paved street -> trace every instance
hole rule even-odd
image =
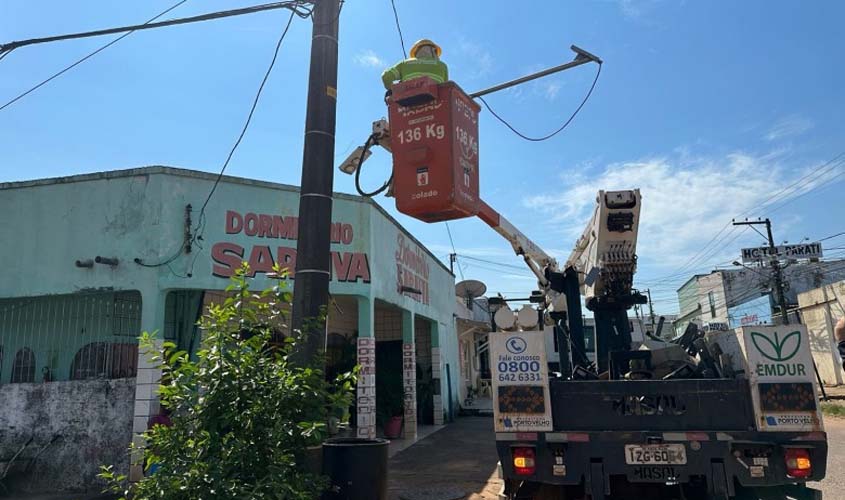
[[[462,418],[392,458],[390,462],[389,500],[414,500],[427,498],[441,500],[462,497],[449,495],[449,493],[462,494],[469,500],[494,500],[502,485],[496,474],[496,458],[491,419],[482,417]],[[829,435],[829,453],[827,478],[818,485],[824,493],[825,500],[845,500],[845,441],[845,419],[829,418],[824,421]],[[429,496],[421,495],[425,492],[431,492]]]
[[[429,492],[432,500],[450,498],[449,492],[457,492],[452,498],[467,498],[471,500],[495,500],[502,483],[497,477],[495,445],[491,417],[463,417],[392,458],[389,465],[389,500],[426,498],[422,493]]]
[[[845,419],[837,418],[825,417],[825,425],[829,440],[829,451],[826,477],[820,484],[816,482],[816,487],[820,487],[824,494],[824,500],[840,500],[845,499],[845,466]]]

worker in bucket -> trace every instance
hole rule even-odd
[[[446,64],[439,59],[442,51],[438,45],[429,39],[423,39],[416,42],[410,50],[410,57],[385,70],[382,75],[382,80],[385,87],[389,92],[393,84],[397,82],[402,82],[421,77],[429,77],[438,83],[448,82],[448,69]]]

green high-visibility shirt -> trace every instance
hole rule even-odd
[[[401,82],[424,76],[428,76],[440,84],[448,81],[448,69],[446,64],[439,60],[434,59],[410,58],[396,64],[392,67],[385,70],[382,75],[383,83],[386,89],[390,89],[395,81]]]

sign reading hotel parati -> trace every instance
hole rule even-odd
[[[543,432],[552,430],[552,424],[548,380],[548,372],[543,333],[538,331],[526,332],[499,332],[489,334],[490,350],[496,356],[491,361],[492,383],[496,400],[494,406],[494,424],[496,432]]]
[[[778,326],[753,326],[740,328],[742,335],[749,370],[755,409],[758,417],[760,430],[775,431],[811,431],[820,430],[820,419],[816,403],[814,374],[807,330],[801,325],[782,325]]]
[[[783,245],[772,248],[766,247],[744,248],[741,251],[743,263],[754,263],[774,259],[784,260],[787,259],[817,259],[822,257],[822,247],[820,242],[791,245]]]

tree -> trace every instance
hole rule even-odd
[[[198,325],[204,330],[201,346],[194,358],[168,341],[163,344],[162,354],[155,358],[163,370],[160,398],[162,406],[171,413],[172,426],[155,425],[143,435],[147,445],[143,450],[145,470],[154,465],[156,470],[127,489],[124,476],[115,474],[111,467],[104,467],[101,475],[109,484],[109,490],[137,499],[313,499],[328,485],[326,479],[305,469],[308,450],[320,444],[326,435],[328,419],[345,414],[353,399],[356,370],[338,375],[333,381],[327,382],[322,370],[293,364],[289,359],[303,338],[302,331],[283,339],[285,309],[291,298],[282,282],[260,293],[253,293],[249,287],[249,267],[245,263],[235,274],[227,291],[230,295],[222,304],[210,306]],[[155,336],[144,333],[141,338],[142,349],[153,349]]]

